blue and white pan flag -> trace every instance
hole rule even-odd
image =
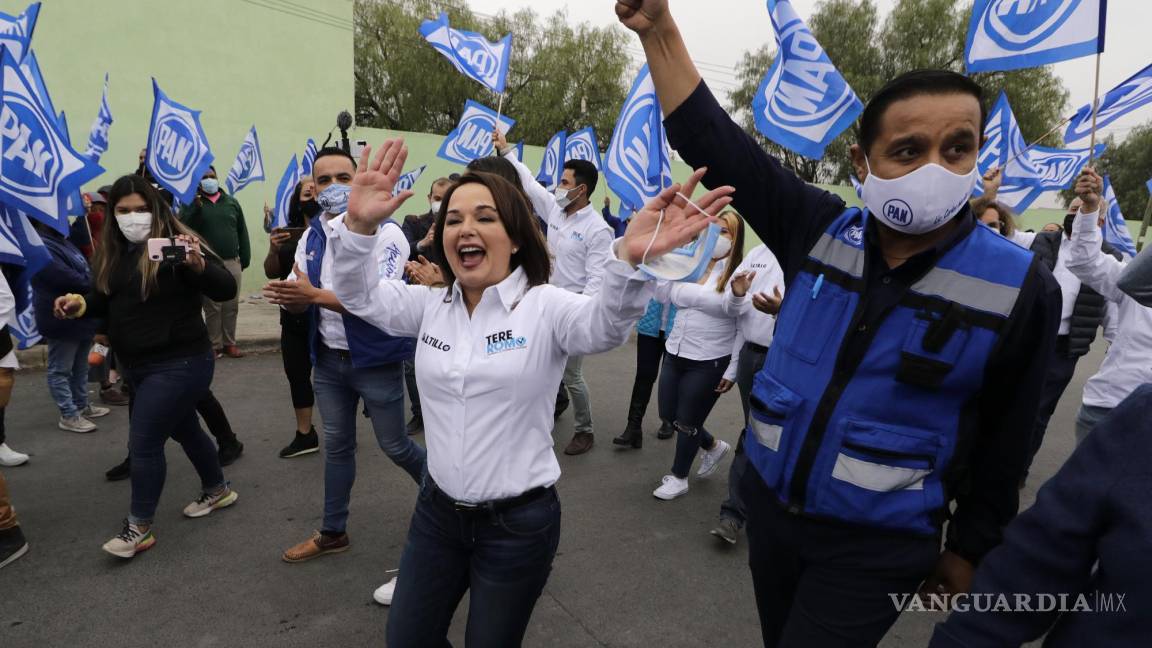
[[[975,0],[965,48],[965,67],[969,73],[1016,69],[1039,66],[1102,52],[1104,47],[1106,0]]]
[[[0,47],[6,48],[17,62],[21,62],[30,50],[30,43],[36,24],[41,2],[34,2],[28,6],[24,12],[15,17],[0,11]]]
[[[564,160],[583,160],[591,162],[598,170],[602,170],[602,161],[597,138],[593,127],[587,127],[578,131],[568,134],[565,143],[565,151]]]
[[[399,193],[403,191],[411,191],[425,170],[427,165],[422,165],[404,174],[398,179],[393,193]]]
[[[1099,158],[1106,148],[1106,144],[1101,143],[1096,146],[1095,154],[1091,156],[1088,148],[1076,149],[1062,149],[1038,146],[1033,147],[1027,154],[1039,175],[1039,187],[1046,190],[1056,190],[1068,188],[1073,184],[1077,176],[1087,163],[1090,157]]]
[[[84,154],[98,162],[102,154],[106,152],[109,146],[109,130],[113,122],[113,118],[108,100],[108,75],[106,72],[104,83],[101,104],[97,115],[92,125],[89,136],[87,149]]]
[[[619,116],[607,153],[604,172],[608,185],[621,201],[619,216],[624,221],[632,213],[639,210],[671,183],[670,155],[660,106],[648,66],[644,65],[636,78]]]
[[[301,174],[305,176],[312,175],[314,162],[318,151],[315,141],[311,138],[309,138],[303,155],[301,159]]]
[[[1128,230],[1126,222],[1121,212],[1119,204],[1110,181],[1109,176],[1105,175],[1103,188],[1101,209],[1107,209],[1103,232],[1103,237],[1105,241],[1130,258],[1134,257],[1137,253],[1136,247]]]
[[[989,115],[984,131],[985,143],[979,152],[978,165],[981,175],[993,168],[1001,168],[1004,185],[1034,186],[1040,182],[1040,173],[1025,150],[1027,146],[1024,140],[1005,93],[1002,91],[998,100]]]
[[[566,131],[562,130],[552,136],[546,146],[540,169],[535,179],[543,184],[552,192],[559,185],[562,174],[567,135]]]
[[[523,139],[514,145],[517,160],[523,162],[524,156],[524,149],[525,143]]]
[[[821,159],[826,146],[854,122],[863,109],[863,104],[833,64],[788,0],[768,0],[768,6],[779,49],[771,67],[758,88],[752,107],[757,130],[769,139],[786,148],[811,159]]]
[[[23,59],[20,63],[20,69],[28,80],[31,88],[42,105],[49,114],[56,114],[58,113],[51,99],[45,82],[34,50],[29,50]]]
[[[854,174],[849,176],[853,188],[857,196],[861,200],[863,200],[862,191],[863,193],[863,186]]]
[[[147,145],[146,166],[157,182],[183,204],[191,204],[200,181],[214,159],[213,155],[199,119],[200,112],[172,100],[160,89],[157,82],[153,79],[154,94],[155,98]]]
[[[498,125],[500,132],[506,134],[517,122],[506,115],[500,115],[498,123],[496,111],[472,100],[468,100],[457,128],[446,136],[437,154],[441,158],[463,165],[467,164],[475,159],[492,155],[494,150],[492,139],[493,129]]]
[[[65,208],[64,212],[66,216],[82,216],[86,215],[86,211],[83,205],[83,199],[81,190],[77,189],[66,197],[65,202]],[[71,145],[70,133],[68,123],[65,112],[61,111],[57,118],[57,123],[59,124],[63,140],[66,144]]]
[[[0,111],[0,174],[0,201],[25,212],[28,216],[44,222],[64,234],[68,233],[67,206],[85,183],[101,174],[104,170],[93,161],[77,152],[69,143],[67,134],[56,115],[47,112],[13,57],[7,50],[0,50],[0,67],[2,71],[2,107]]]
[[[1096,129],[1103,128],[1122,116],[1134,110],[1152,102],[1152,64],[1146,67],[1108,92],[1101,98],[1096,117]],[[1089,136],[1092,126],[1092,104],[1089,103],[1078,110],[1067,127],[1064,138],[1067,144]]]
[[[9,329],[17,340],[17,348],[26,349],[39,342],[41,337],[36,326],[32,300],[31,278],[51,261],[50,254],[25,214],[16,209],[0,204],[0,262],[19,268],[12,278],[11,290],[15,299],[16,321]]]
[[[271,228],[281,228],[289,226],[289,208],[295,189],[301,178],[301,168],[295,153],[291,159],[278,185],[273,212]]]
[[[450,28],[448,15],[442,12],[437,20],[425,20],[420,27],[420,33],[433,47],[447,58],[460,72],[482,84],[497,94],[504,93],[511,53],[512,34],[509,34],[497,42],[489,42],[482,34]]]
[[[1026,186],[1011,184],[1003,184],[997,192],[997,202],[1007,207],[1015,213],[1020,214],[1029,208],[1040,196],[1044,194],[1047,190],[1041,187],[1032,185]]]
[[[229,171],[226,182],[228,192],[234,195],[249,184],[255,181],[261,181],[265,179],[262,157],[256,129],[253,125],[242,143],[235,160]]]

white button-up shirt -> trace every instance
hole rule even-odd
[[[373,256],[377,261],[378,280],[400,280],[404,273],[404,264],[409,258],[410,246],[401,228],[394,222],[387,222],[381,228],[379,236],[375,238],[377,248]],[[325,346],[332,349],[349,350],[342,314],[320,307],[319,334]],[[295,256],[295,264],[305,275],[308,271],[308,241],[316,234],[311,228],[307,228],[298,245]],[[321,262],[320,282],[323,289],[332,290],[333,276],[333,257],[330,245],[325,247],[325,254]],[[342,222],[343,215],[329,219],[321,214],[321,224],[330,240],[335,223]]]
[[[1101,251],[1102,232],[1097,225],[1097,214],[1078,214],[1074,222],[1067,266],[1081,281],[1117,305],[1117,328],[1114,340],[1098,372],[1087,381],[1084,388],[1083,403],[1090,406],[1113,408],[1142,384],[1152,382],[1152,308],[1143,307],[1118,289],[1117,280],[1126,264]]]
[[[531,489],[554,484],[560,475],[552,438],[555,393],[569,355],[585,355],[603,352],[623,344],[654,291],[648,282],[627,263],[615,259],[606,264],[604,289],[595,297],[575,294],[551,285],[529,286],[522,268],[512,272],[504,281],[485,290],[470,317],[458,287],[434,289],[395,281],[377,281],[371,258],[378,245],[374,237],[351,233],[342,222],[335,227],[328,244],[335,254],[334,291],[347,310],[394,336],[418,337],[415,364],[426,434],[429,473],[441,489],[455,500],[475,503],[517,496]]]
[[[753,249],[746,255],[733,276],[745,272],[756,272],[748,294],[765,293],[771,296],[776,288],[784,293],[784,278],[782,270],[775,256],[765,245],[761,244]],[[738,321],[738,330],[739,346],[743,347],[743,342],[749,342],[766,347],[770,346],[773,338],[776,317],[757,310],[749,299],[743,304]]]
[[[735,376],[738,351],[735,347],[737,335],[737,320],[746,298],[734,296],[729,285],[720,293],[714,287],[724,273],[725,263],[717,262],[703,284],[672,282],[659,282],[655,298],[663,303],[673,303],[677,308],[674,325],[665,342],[666,352],[685,359],[701,361],[718,359],[729,354],[733,355],[724,376],[731,381]]]
[[[604,220],[601,214],[589,205],[570,215],[558,206],[554,195],[537,182],[530,169],[517,159],[514,152],[510,152],[504,157],[515,166],[521,178],[521,182],[534,210],[548,225],[547,240],[549,251],[553,257],[553,267],[550,283],[572,292],[594,295],[599,291],[604,267],[612,257],[611,249],[614,238],[613,230]]]

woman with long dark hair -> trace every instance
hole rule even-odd
[[[224,478],[215,446],[199,425],[195,405],[207,396],[214,372],[214,353],[201,313],[201,297],[222,301],[233,298],[237,290],[236,282],[216,256],[201,243],[196,235],[174,217],[169,206],[144,178],[132,175],[119,178],[112,187],[109,202],[116,226],[105,226],[94,264],[94,288],[86,295],[67,294],[54,301],[57,318],[97,317],[106,319],[109,337],[118,354],[133,395],[129,434],[132,491],[130,511],[119,533],[102,546],[106,552],[127,559],[155,544],[151,527],[166,475],[164,447],[169,437],[179,442],[200,477],[202,490],[199,496],[182,510],[187,517],[202,517],[234,503],[238,497]],[[152,260],[146,249],[148,239],[167,239],[170,247],[182,249],[163,260]]]
[[[552,440],[554,393],[569,355],[603,352],[624,342],[652,293],[645,276],[635,272],[635,263],[656,257],[691,240],[712,219],[676,198],[676,184],[638,214],[605,270],[604,287],[594,296],[575,294],[547,284],[552,262],[528,204],[509,182],[488,173],[467,173],[446,195],[435,225],[435,245],[444,260],[444,288],[432,288],[385,280],[367,272],[380,223],[391,216],[412,192],[392,193],[407,156],[402,140],[387,141],[373,160],[367,148],[360,161],[347,212],[333,228],[334,290],[345,309],[391,334],[418,338],[416,368],[425,419],[428,468],[410,527],[388,625],[387,643],[395,648],[443,645],[454,611],[465,592],[470,590],[467,645],[520,646],[536,601],[546,582],[560,537],[560,504],[554,486],[560,475]],[[729,202],[727,186],[708,193],[698,203],[712,214]],[[703,171],[695,173],[683,192],[690,193]],[[268,294],[275,301],[278,288],[274,282]]]

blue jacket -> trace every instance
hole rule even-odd
[[[673,327],[677,309],[675,305],[669,303],[666,310],[664,304],[652,298],[648,304],[645,312],[637,323],[637,332],[641,335],[652,337],[659,337],[661,332],[670,333]]]
[[[415,339],[390,336],[371,324],[351,314],[343,314],[343,321],[353,368],[373,367],[414,358]],[[315,235],[307,238],[307,275],[317,288],[323,288],[320,278],[323,257],[326,251],[327,236],[320,218],[313,218],[310,227]],[[310,346],[313,363],[315,363],[317,346],[320,341],[319,330],[320,315],[318,306],[313,306],[309,309],[310,329]]]
[[[45,339],[91,340],[95,334],[97,322],[92,319],[58,320],[53,314],[53,307],[56,298],[67,293],[86,294],[91,290],[92,274],[87,260],[76,245],[51,227],[37,228],[51,257],[51,262],[33,276],[31,281],[34,294],[34,308],[36,325]]]
[[[1043,646],[1053,648],[1091,646],[1148,646],[1152,639],[1152,528],[1152,470],[1148,469],[1152,450],[1152,384],[1138,388],[1098,424],[1057,473],[1040,489],[1035,503],[1006,528],[1003,544],[988,554],[976,572],[971,592],[988,598],[1004,595],[1012,606],[1017,593],[1029,595],[1033,611],[995,612],[969,610],[954,613],[938,627],[929,646],[936,648],[999,646],[1017,646],[1047,635]],[[1066,598],[1065,610],[1075,609],[1078,595],[1085,594],[1092,612],[1053,610],[1038,594]],[[1122,593],[1123,610],[1117,604]]]
[[[946,252],[877,325],[860,364],[850,369],[839,363],[839,351],[848,331],[858,331],[854,316],[864,288],[866,211],[851,207],[831,223],[788,288],[777,322],[774,343],[752,389],[746,452],[766,484],[790,510],[855,523],[928,535],[940,532],[949,498],[944,484],[961,439],[961,409],[981,394],[986,366],[1000,343],[1000,332],[1012,314],[1033,255],[985,228],[976,228]]]

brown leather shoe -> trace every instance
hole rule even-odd
[[[349,539],[346,533],[336,537],[326,536],[317,531],[307,540],[287,550],[282,554],[282,558],[285,562],[292,563],[304,562],[326,554],[346,551],[350,546]]]
[[[577,432],[563,452],[567,455],[578,455],[583,454],[591,450],[594,444],[594,437],[593,433],[583,432]]]
[[[124,406],[128,404],[129,400],[128,396],[122,392],[116,385],[111,385],[100,389],[99,395],[102,402],[108,405],[117,406]]]
[[[236,345],[228,345],[223,348],[223,353],[229,357],[234,359],[243,358],[245,354],[240,351]]]

